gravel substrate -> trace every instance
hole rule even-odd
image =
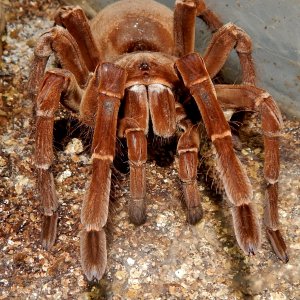
[[[231,217],[226,202],[210,190],[205,174],[199,174],[199,188],[203,196],[204,219],[194,227],[186,223],[185,212],[181,203],[181,195],[177,172],[177,159],[167,167],[159,167],[152,159],[147,165],[147,222],[142,226],[136,227],[128,222],[127,205],[129,197],[129,177],[115,173],[113,183],[114,194],[112,201],[108,232],[109,255],[106,274],[99,284],[89,285],[82,272],[79,257],[80,207],[90,175],[90,157],[81,140],[75,137],[71,138],[64,149],[57,152],[53,169],[60,205],[59,210],[60,218],[57,243],[50,252],[43,250],[40,243],[41,211],[36,191],[33,163],[34,125],[31,102],[26,93],[26,85],[34,43],[39,34],[52,25],[51,17],[58,6],[58,1],[44,1],[18,1],[14,4],[4,1],[7,12],[7,34],[3,37],[4,47],[0,73],[0,198],[0,299],[256,299],[300,299],[300,207],[299,202],[300,122],[286,119],[281,146],[280,203],[279,213],[283,232],[289,248],[290,260],[286,265],[277,259],[264,235],[260,249],[254,257],[246,257],[237,245],[231,224]],[[259,137],[259,124],[255,115],[242,130],[242,150],[239,155],[246,168],[254,189],[254,202],[262,219],[264,199],[262,169],[263,165],[263,154],[262,143]]]

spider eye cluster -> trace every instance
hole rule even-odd
[[[143,63],[140,63],[139,67],[141,71],[148,71],[150,69],[150,65],[146,62],[141,62]]]

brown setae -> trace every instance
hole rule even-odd
[[[88,280],[101,279],[105,271],[107,258],[105,226],[108,218],[112,165],[114,160],[117,137],[126,139],[130,170],[130,185],[129,218],[135,225],[143,224],[146,218],[146,184],[147,136],[151,124],[154,135],[167,139],[180,132],[177,147],[179,162],[178,172],[187,209],[187,221],[193,225],[202,218],[201,199],[197,184],[198,153],[200,141],[198,121],[191,120],[187,101],[192,98],[199,111],[207,133],[215,149],[218,172],[230,204],[236,238],[239,245],[246,254],[255,254],[260,244],[260,227],[252,202],[253,193],[248,177],[234,151],[231,130],[220,107],[260,112],[265,152],[264,175],[266,182],[266,201],[264,219],[267,235],[276,254],[284,262],[288,261],[286,246],[279,230],[278,209],[279,141],[282,120],[280,112],[271,95],[256,86],[251,39],[242,29],[231,23],[223,25],[217,16],[207,8],[203,0],[176,0],[174,12],[155,1],[123,0],[107,6],[90,22],[80,7],[62,7],[55,16],[55,26],[43,34],[38,40],[35,50],[32,70],[29,82],[29,90],[36,102],[36,140],[35,165],[37,172],[37,185],[43,211],[42,243],[45,248],[50,249],[56,240],[58,213],[58,204],[51,167],[53,160],[53,137],[54,115],[61,104],[75,114],[80,121],[93,129],[92,154],[92,173],[90,183],[82,204],[81,220],[83,228],[81,234],[81,264]],[[224,64],[233,48],[237,51],[242,71],[242,84],[213,84],[213,80]],[[195,25],[196,17],[203,19],[214,33],[203,57],[195,52]],[[48,58],[54,53],[61,68],[46,69]]]

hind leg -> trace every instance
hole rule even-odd
[[[280,232],[279,228],[278,201],[278,181],[280,164],[279,153],[279,145],[280,131],[283,125],[281,114],[273,98],[265,91],[254,86],[244,85],[215,85],[217,96],[222,106],[237,109],[251,110],[259,112],[262,120],[262,129],[264,144],[265,159],[264,166],[264,175],[267,185],[265,195],[266,202],[264,216],[264,222],[266,226],[266,232],[275,253],[283,262],[287,262],[288,260],[287,248]]]

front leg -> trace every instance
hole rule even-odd
[[[95,70],[100,73],[96,77],[100,78],[97,94],[93,96],[98,98],[97,108],[97,113],[92,148],[92,176],[88,191],[84,199],[82,208],[81,217],[83,228],[81,235],[81,261],[84,272],[88,280],[96,279],[99,280],[104,275],[107,260],[106,245],[106,235],[104,229],[107,221],[111,180],[111,167],[115,153],[117,122],[118,113],[120,101],[123,97],[126,75],[124,70],[109,63],[105,63]]]
[[[226,120],[216,97],[216,93],[213,84],[205,67],[204,60],[198,55],[194,53],[181,58],[176,63],[177,69],[182,77],[184,83],[195,100],[203,119],[206,129],[208,135],[211,139],[217,153],[217,165],[223,182],[224,188],[230,202],[234,206],[231,210],[236,237],[241,248],[248,254],[254,254],[260,243],[260,232],[257,218],[251,203],[253,194],[250,182],[239,160],[234,153],[230,128]]]

